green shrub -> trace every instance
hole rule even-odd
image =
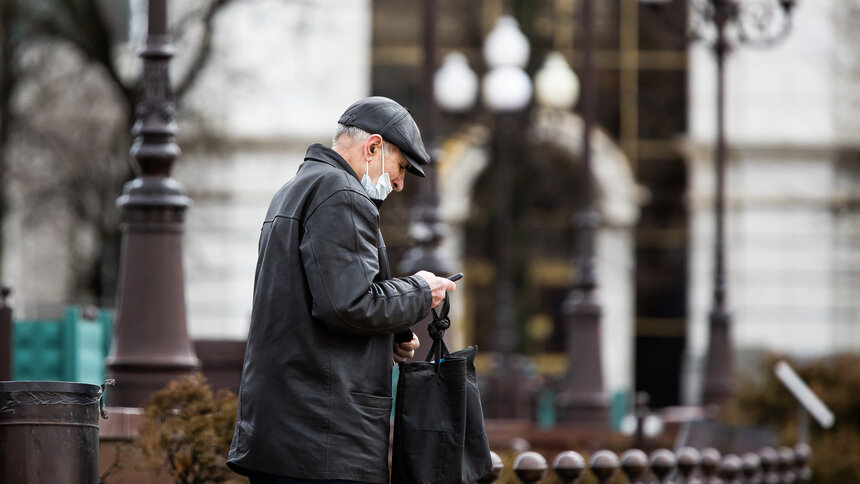
[[[154,394],[146,405],[136,444],[142,451],[152,469],[165,469],[177,484],[201,484],[232,482],[239,477],[226,467],[226,459],[234,429],[237,406],[237,397],[227,390],[220,390],[214,394],[202,374],[191,374],[172,381],[163,389]]]

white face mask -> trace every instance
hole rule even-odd
[[[382,152],[382,174],[375,183],[371,181],[370,177],[368,176],[369,168],[369,160],[366,164],[366,172],[361,181],[362,186],[369,197],[376,200],[383,201],[393,189],[391,184],[389,175],[384,170],[385,155],[384,144],[381,146]]]

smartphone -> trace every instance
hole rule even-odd
[[[463,278],[464,276],[465,275],[461,272],[459,272],[448,277],[448,279],[452,281],[453,282],[455,282]]]

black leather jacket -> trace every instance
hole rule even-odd
[[[237,422],[227,464],[241,474],[246,469],[305,479],[336,479],[387,483],[393,334],[405,330],[428,315],[431,303],[431,288],[421,277],[390,278],[385,246],[378,227],[378,209],[363,190],[356,175],[343,158],[332,149],[316,143],[310,146],[296,176],[278,191],[271,202],[260,237],[251,322],[240,390]]]

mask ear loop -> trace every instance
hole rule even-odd
[[[370,160],[366,159],[366,165],[365,176],[367,176],[369,180],[370,179],[369,168],[369,161]]]
[[[381,172],[380,177],[377,178],[377,182],[384,172],[385,156],[384,142],[380,142],[382,143],[381,147],[382,153],[382,168]],[[373,184],[372,178],[370,177],[369,170],[369,162],[370,161],[366,160],[366,174]]]
[[[382,158],[382,170],[380,175],[380,179],[383,173],[385,173],[384,169],[385,163],[385,151],[384,142],[381,142]]]

